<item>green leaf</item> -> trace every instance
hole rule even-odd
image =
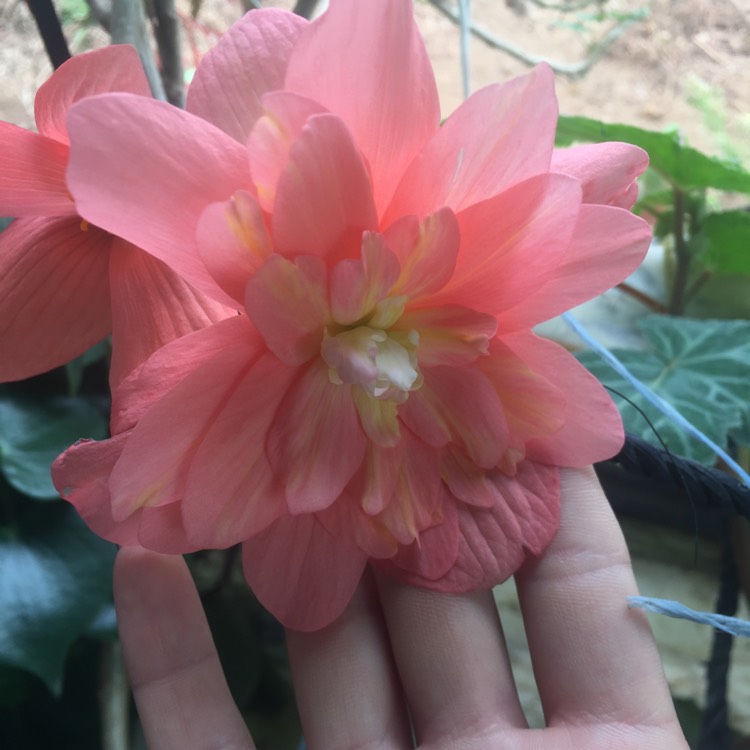
[[[0,663],[24,669],[37,675],[56,693],[60,690],[64,663],[69,648],[111,597],[111,579],[115,547],[97,537],[85,527],[73,508],[63,503],[43,506],[26,502],[23,515],[16,531],[0,537]]]
[[[605,123],[594,119],[579,117],[561,116],[558,122],[557,145],[566,146],[576,142],[624,141],[639,146],[648,152],[651,166],[676,187],[683,190],[711,188],[746,193],[750,193],[750,173],[737,164],[706,155],[691,147],[681,144],[679,134],[646,130],[630,125]]]
[[[55,458],[66,448],[81,437],[101,439],[107,436],[107,420],[102,410],[89,399],[81,397],[35,399],[12,397],[6,392],[0,393],[0,469],[10,484],[23,493],[37,499],[48,499],[58,497],[50,477],[50,467]]]
[[[726,446],[729,433],[740,428],[750,413],[750,321],[699,320],[653,315],[641,319],[638,324],[648,344],[648,351],[619,350],[613,352],[633,375],[671,404],[692,424],[721,446]],[[582,363],[607,386],[623,394],[644,412],[671,451],[708,464],[714,463],[714,456],[710,449],[687,435],[632,389],[629,383],[618,375],[593,352],[583,352],[579,357]],[[655,445],[660,444],[652,429],[634,406],[615,396],[627,430],[641,436]]]
[[[720,272],[750,275],[750,213],[743,211],[729,211],[710,214],[705,218],[702,227],[702,232],[707,242],[707,250],[702,260],[710,268]]]

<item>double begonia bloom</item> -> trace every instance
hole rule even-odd
[[[73,103],[87,96],[116,91],[149,96],[150,88],[136,51],[130,46],[113,46],[79,55],[63,64],[39,90],[34,102],[38,134],[0,120],[0,216],[19,217],[0,236],[0,383],[27,378],[68,362],[114,331],[111,379],[114,385],[164,343],[229,315],[224,306],[194,290],[164,264],[120,238],[81,219],[66,183],[69,141],[65,115]]]
[[[628,211],[635,199],[634,180],[647,164],[643,151],[620,143],[553,151],[557,105],[550,68],[475,93],[441,126],[435,82],[407,0],[331,0],[329,10],[312,24],[279,10],[252,11],[225,35],[197,70],[187,98],[196,116],[128,94],[95,97],[73,106],[69,120],[72,150],[68,181],[84,218],[146,249],[214,299],[241,313],[169,344],[132,373],[114,394],[112,441],[79,443],[57,460],[54,481],[95,531],[115,541],[172,553],[242,543],[245,576],[258,597],[287,627],[308,630],[324,626],[342,612],[369,563],[403,581],[443,592],[462,592],[499,583],[548,544],[558,525],[560,466],[583,466],[614,455],[624,439],[619,414],[601,385],[563,348],[534,334],[531,327],[610,288],[637,267],[650,243],[648,226]]]

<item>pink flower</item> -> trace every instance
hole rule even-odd
[[[645,154],[633,147],[613,143],[552,154],[557,111],[550,68],[477,92],[441,126],[435,83],[407,0],[331,0],[329,12],[310,25],[280,11],[254,11],[226,34],[198,70],[188,97],[196,117],[157,102],[122,94],[95,97],[72,107],[69,124],[73,144],[69,181],[83,216],[145,248],[205,292],[243,312],[165,346],[127,378],[114,395],[113,441],[80,443],[59,458],[53,473],[58,487],[97,532],[118,542],[172,553],[242,543],[246,578],[261,601],[288,627],[310,630],[326,625],[344,609],[368,563],[408,582],[447,593],[495,585],[545,548],[558,526],[558,466],[583,466],[616,453],[623,439],[619,415],[603,388],[562,347],[533,335],[531,327],[611,287],[638,266],[651,236],[646,225],[620,206],[633,204],[633,181],[645,165]],[[210,104],[216,89],[224,90],[223,107]]]
[[[119,90],[149,96],[149,87],[135,50],[126,46],[114,46],[80,55],[63,64],[39,90],[34,104],[38,134],[0,120],[0,215],[19,217],[0,237],[0,382],[22,379],[66,363],[114,330],[112,377],[113,385],[163,344],[179,336],[227,316],[225,307],[197,293],[162,263],[127,242],[81,219],[65,182],[69,151],[66,115],[70,105],[86,96]]]

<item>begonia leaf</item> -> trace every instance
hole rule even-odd
[[[613,352],[631,373],[673,406],[690,422],[720,446],[726,446],[729,435],[740,429],[750,415],[750,322],[738,320],[698,320],[655,315],[643,318],[638,324],[649,346],[646,351],[622,350]],[[583,364],[607,386],[621,393],[634,403],[628,403],[615,395],[627,430],[659,446],[658,439],[636,406],[644,412],[671,452],[708,464],[714,463],[715,456],[709,448],[689,437],[653,406],[645,401],[624,378],[618,375],[593,352],[584,352],[578,356]]]
[[[39,676],[53,692],[60,692],[63,668],[69,647],[86,628],[111,595],[111,578],[115,547],[101,540],[88,530],[72,508],[62,503],[52,506],[42,506],[26,503],[21,512],[21,519],[12,527],[0,528],[0,664],[22,668]]]
[[[734,273],[750,275],[750,213],[743,211],[728,211],[714,213],[707,216],[703,222],[702,231],[707,244],[706,253],[702,259],[710,269],[725,273]]]
[[[715,188],[723,190],[750,193],[750,173],[737,164],[704,154],[689,146],[682,144],[679,133],[651,131],[625,124],[611,124],[584,117],[560,116],[558,123],[556,141],[558,146],[565,146],[577,142],[623,141],[639,146],[649,153],[651,166],[676,187],[685,190],[696,188]]]
[[[60,397],[32,400],[27,398],[11,397],[7,390],[0,393],[0,470],[10,484],[21,492],[35,499],[50,499],[58,496],[50,477],[50,467],[54,459],[66,448],[80,438],[103,439],[107,433],[107,419],[104,411],[90,400],[82,397]]]

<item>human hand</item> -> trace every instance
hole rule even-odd
[[[288,633],[288,646],[300,714],[310,750],[403,749],[412,747],[410,719],[420,748],[424,750],[688,750],[673,710],[651,631],[642,612],[627,609],[626,596],[637,593],[628,555],[617,523],[591,471],[564,470],[561,529],[545,554],[519,571],[516,578],[535,674],[547,722],[546,729],[527,729],[513,680],[499,618],[490,591],[454,596],[409,587],[381,575],[366,578],[345,613],[329,627],[314,633]],[[250,749],[254,746],[228,692],[194,585],[181,559],[127,548],[119,553],[115,574],[115,593],[125,658],[150,750]]]

